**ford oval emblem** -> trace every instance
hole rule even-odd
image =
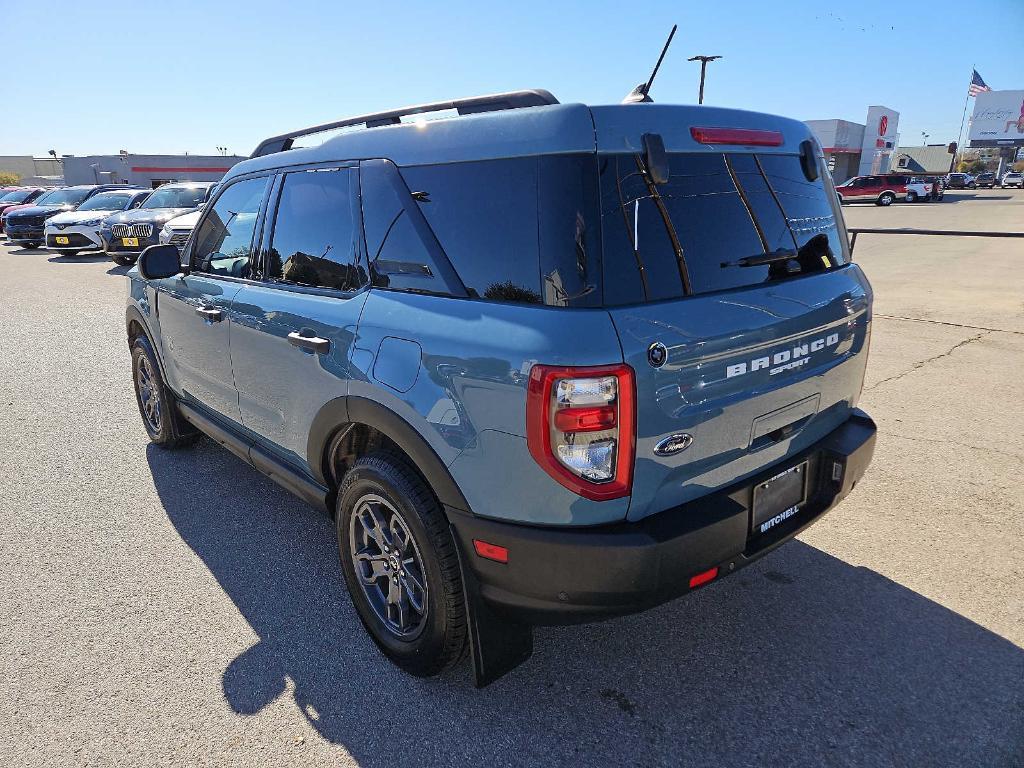
[[[660,441],[654,449],[654,453],[659,456],[670,456],[678,453],[686,449],[693,443],[694,439],[692,435],[685,433],[678,433],[669,436]]]
[[[648,347],[647,354],[649,364],[653,367],[658,368],[662,367],[666,362],[668,358],[668,351],[665,345],[660,342],[654,342]]]

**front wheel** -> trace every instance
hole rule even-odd
[[[427,485],[401,458],[386,452],[359,458],[348,471],[338,493],[336,527],[341,562],[348,590],[363,624],[378,647],[396,666],[419,677],[435,676],[461,659],[467,646],[467,623],[463,588],[457,550],[446,517]]]
[[[886,192],[881,195],[878,199],[876,204],[882,206],[889,206],[895,201],[895,197],[892,193]]]
[[[177,409],[174,397],[165,385],[152,347],[145,336],[139,336],[132,341],[131,348],[133,375],[138,407],[146,430],[153,443],[164,448],[177,448],[193,444],[198,437],[197,430],[182,417]]]
[[[119,265],[124,266],[128,266],[134,263],[131,258],[127,257],[117,254],[112,254],[111,257],[114,262]]]

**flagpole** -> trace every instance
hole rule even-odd
[[[958,133],[957,148],[958,152],[962,155],[961,146],[963,129],[966,118],[966,113],[970,96],[970,87],[973,83],[973,75],[976,70],[974,65],[972,65],[972,73],[963,109],[961,125]],[[956,156],[954,153],[954,166]]]

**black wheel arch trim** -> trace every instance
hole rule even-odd
[[[166,385],[167,380],[164,363],[161,355],[159,351],[157,342],[152,332],[149,324],[140,310],[135,305],[129,305],[126,310],[126,330],[129,334],[128,339],[129,348],[131,347],[132,339],[130,332],[131,325],[133,321],[138,323],[141,327],[160,369],[160,374]]]
[[[405,420],[383,405],[373,400],[357,396],[342,396],[328,402],[320,410],[312,422],[307,443],[308,464],[316,480],[325,486],[330,485],[327,450],[336,434],[350,424],[364,424],[380,431],[402,449],[431,487],[442,505],[466,512],[470,511],[469,505],[444,463],[426,440]]]

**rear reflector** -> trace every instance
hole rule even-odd
[[[782,133],[775,131],[734,128],[703,128],[691,127],[690,132],[695,141],[705,144],[719,144],[757,146],[781,146],[784,140]]]
[[[711,581],[718,575],[718,567],[716,566],[706,571],[693,576],[689,579],[689,587],[692,589]]]
[[[476,553],[481,557],[501,563],[508,563],[508,549],[504,547],[475,539],[474,538],[473,542]]]
[[[617,417],[616,408],[609,406],[602,407],[568,408],[556,411],[554,415],[554,427],[561,432],[568,433],[596,431],[614,428],[617,423]]]

